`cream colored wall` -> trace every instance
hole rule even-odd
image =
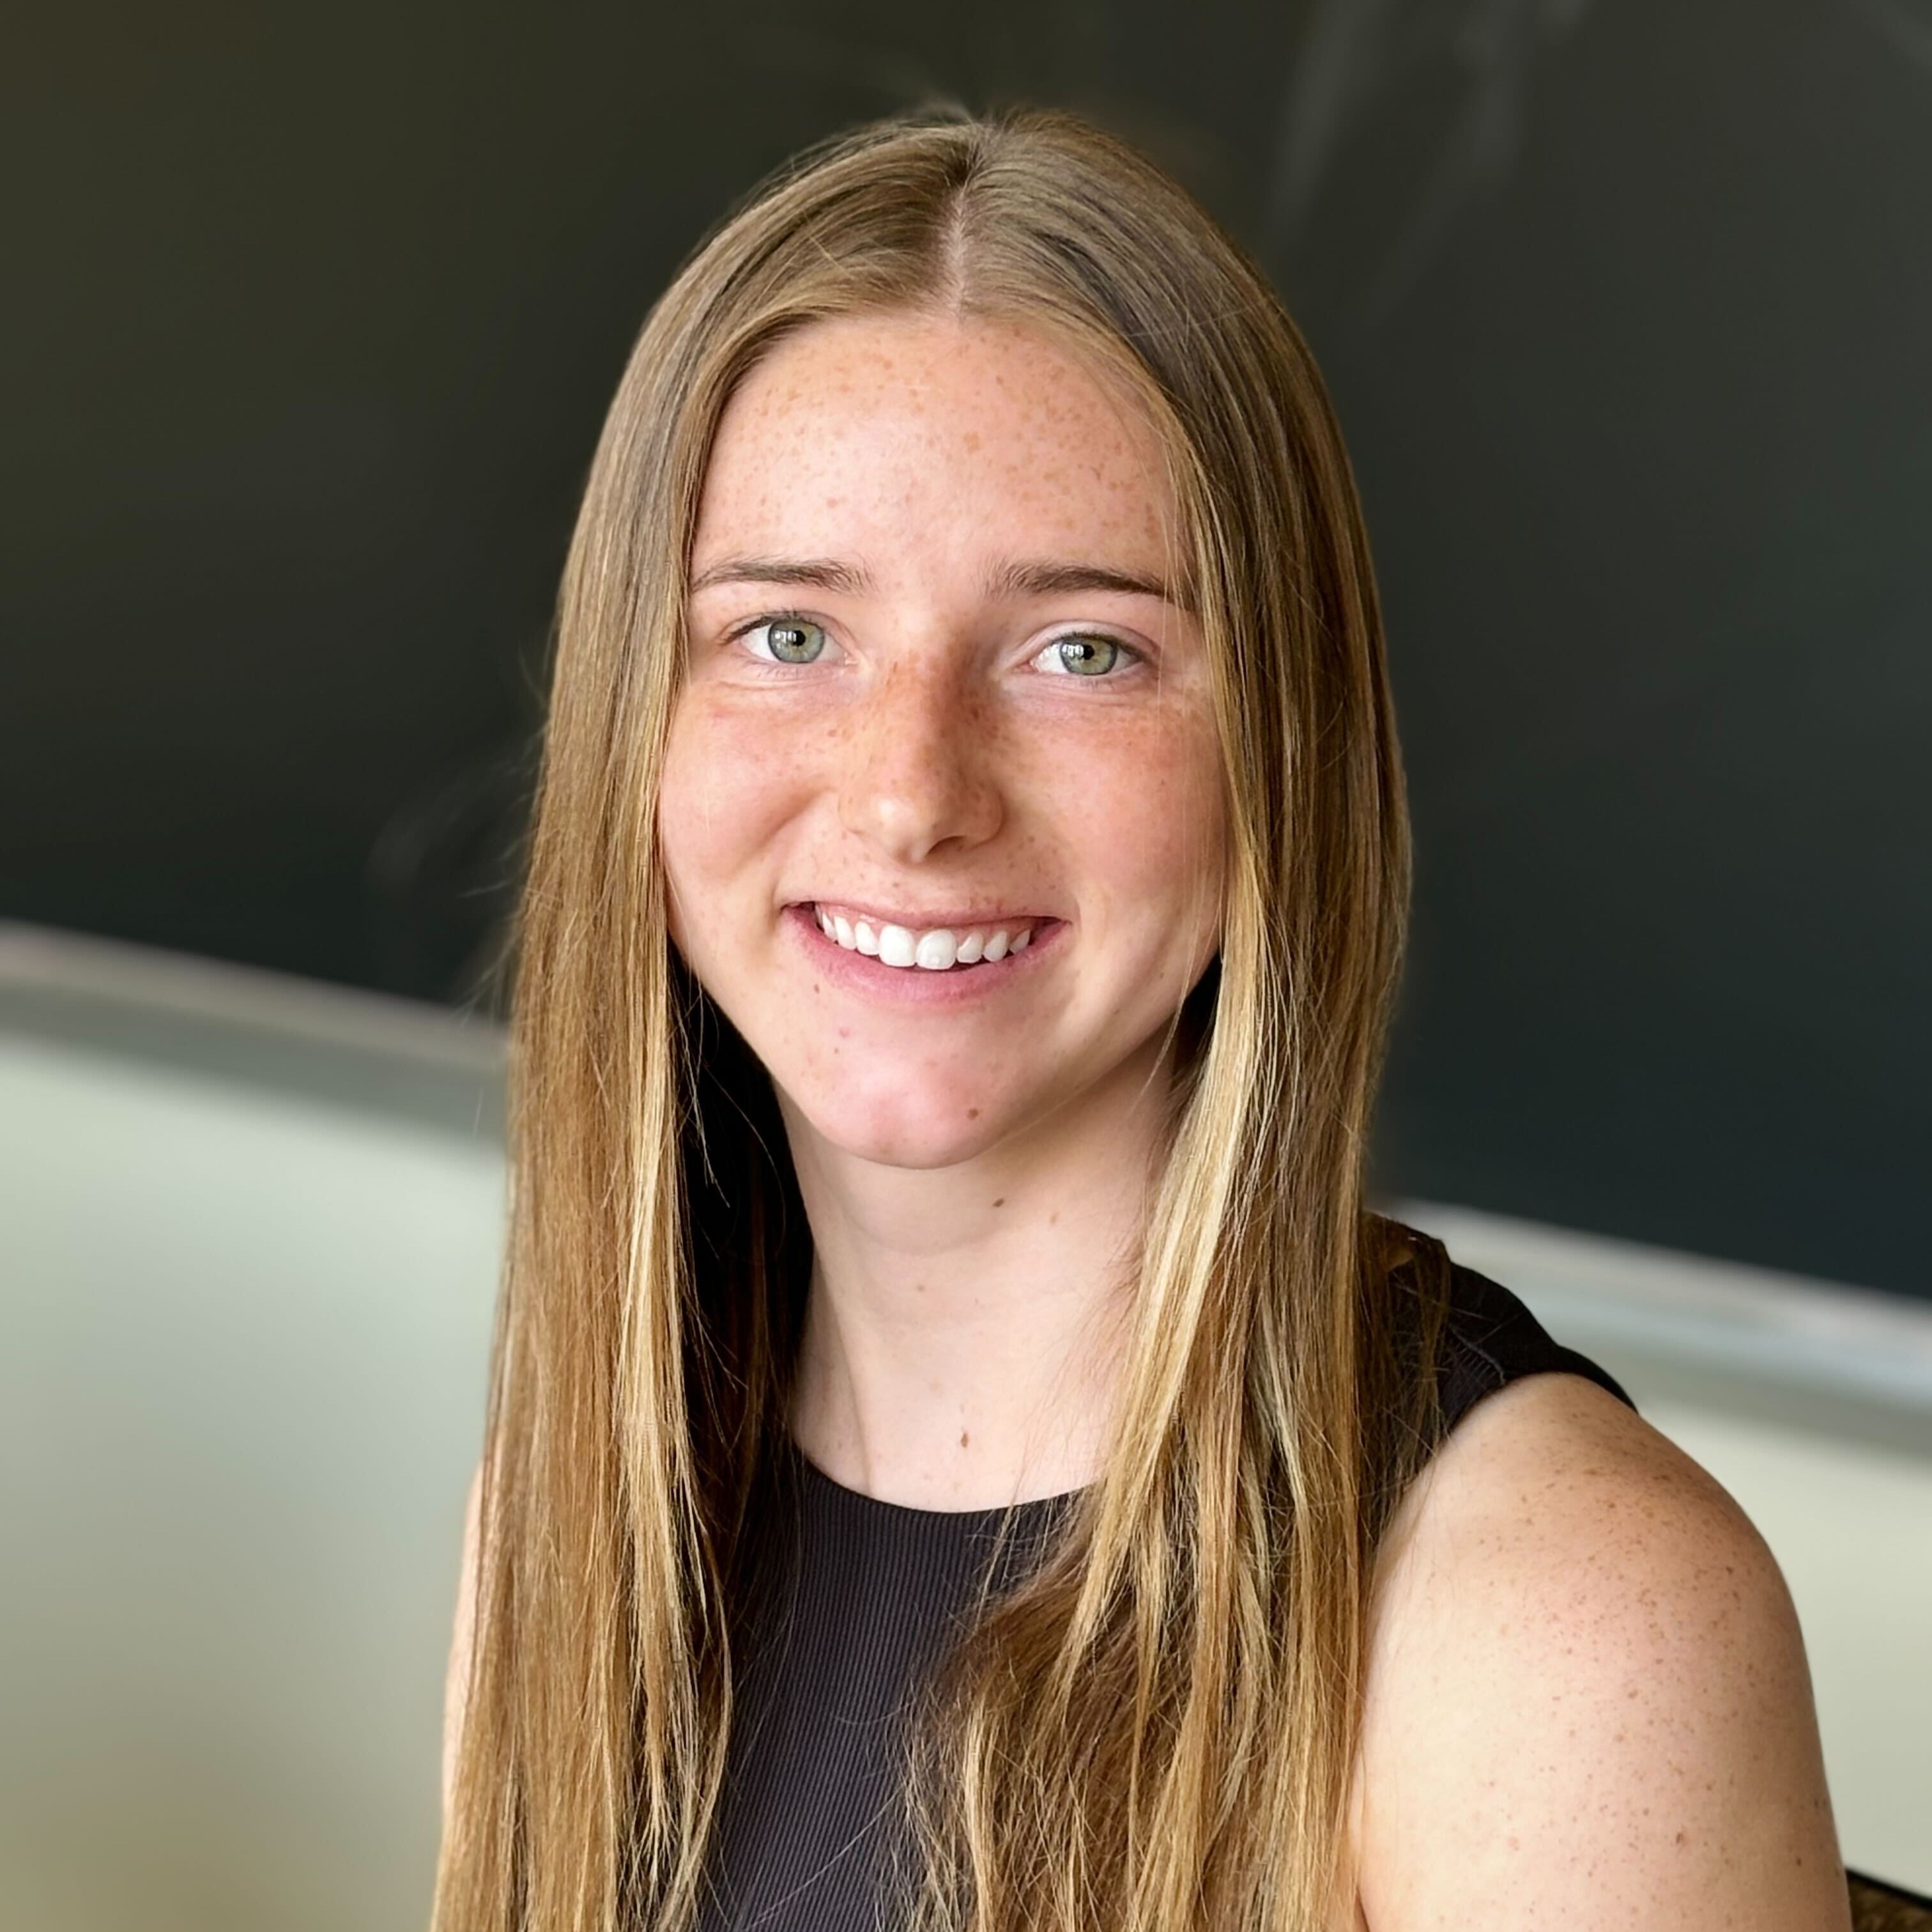
[[[438,1713],[463,1492],[476,1446],[498,1236],[500,1156],[488,1143],[18,1038],[0,1045],[0,1925],[10,1932],[394,1932],[425,1922],[436,1827]]]

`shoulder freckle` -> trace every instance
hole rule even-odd
[[[1452,1436],[1399,1510],[1383,1553],[1377,1593],[1382,1613],[1426,1620],[1441,1613],[1425,1580],[1452,1574],[1492,1603],[1494,1632],[1522,1636],[1522,1616],[1574,1635],[1606,1618],[1631,1619],[1662,1635],[1666,1621],[1663,1598],[1694,1582],[1694,1596],[1706,1605],[1734,1605],[1778,1580],[1768,1553],[1736,1504],[1704,1471],[1612,1398],[1574,1378],[1550,1376],[1519,1383],[1479,1406]]]

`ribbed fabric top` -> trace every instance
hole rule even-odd
[[[794,1454],[782,1520],[771,1523],[763,1588],[751,1619],[714,1864],[713,1894],[700,1920],[700,1932],[878,1932],[891,1922],[892,1886],[908,1842],[904,1806],[904,1753],[919,1694],[951,1636],[974,1612],[983,1582],[996,1593],[1023,1580],[1072,1497],[1046,1498],[1006,1509],[940,1512],[882,1502],[844,1487]],[[1627,1402],[1630,1398],[1600,1366],[1554,1341],[1514,1294],[1472,1271],[1456,1268],[1442,1366],[1442,1404],[1448,1429],[1486,1394],[1528,1374],[1562,1371],[1585,1376]]]

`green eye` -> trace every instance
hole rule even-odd
[[[758,626],[748,635],[754,640],[762,638],[772,659],[780,663],[801,664],[813,662],[821,655],[827,640],[823,627],[804,619],[787,619],[769,621]]]
[[[1058,639],[1043,656],[1058,660],[1058,669],[1077,676],[1100,676],[1114,670],[1122,656],[1122,647],[1115,641],[1102,637],[1075,634]]]

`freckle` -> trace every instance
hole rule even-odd
[[[1058,1210],[1054,1210],[1049,1216],[1049,1225],[1056,1224],[1058,1218]]]

